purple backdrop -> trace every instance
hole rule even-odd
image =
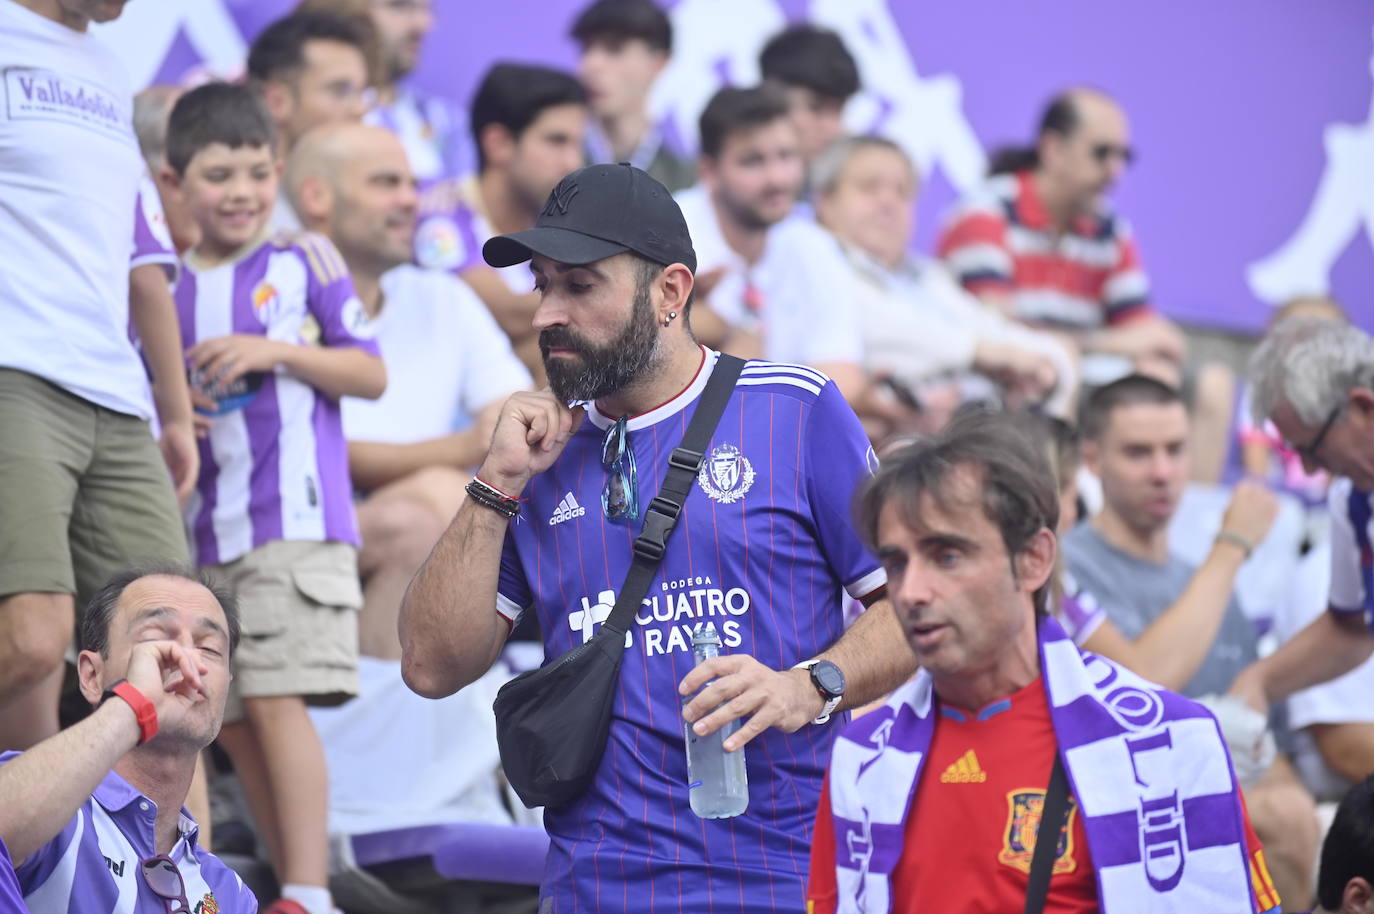
[[[1160,307],[1186,322],[1251,331],[1262,328],[1271,301],[1328,287],[1364,328],[1374,327],[1374,306],[1369,293],[1374,270],[1374,113],[1371,109],[1374,8],[1363,0],[1293,3],[1286,0],[1157,0],[1107,4],[1096,0],[965,0],[956,4],[926,0],[680,0],[672,5],[681,36],[687,13],[731,24],[693,45],[695,57],[718,55],[714,70],[749,80],[747,58],[763,37],[739,34],[769,21],[808,15],[833,23],[862,7],[894,25],[908,60],[885,74],[911,71],[928,85],[953,86],[953,110],[985,149],[1028,138],[1045,97],[1066,84],[1086,81],[1118,96],[1129,113],[1139,160],[1114,197],[1133,222]],[[438,22],[415,80],[422,89],[464,101],[489,62],[499,58],[572,66],[575,54],[565,29],[581,0],[529,0],[500,4],[435,0]],[[933,169],[921,202],[920,249],[930,250],[939,216],[969,177],[968,155],[962,173],[947,160]],[[180,0],[189,8],[219,5],[247,39],[291,5],[283,0]],[[177,79],[208,54],[189,23],[162,46],[138,51],[161,56],[158,79]],[[913,94],[889,84],[870,101],[883,118]],[[879,66],[861,52],[866,85]],[[877,120],[851,108],[855,127]],[[882,35],[866,20],[854,36]],[[1329,185],[1323,206],[1314,203],[1321,182]],[[1306,218],[1304,237],[1293,237]]]

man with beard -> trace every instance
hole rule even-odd
[[[1126,116],[1116,101],[1096,90],[1074,89],[1061,93],[1045,108],[1035,146],[1006,150],[994,157],[991,181],[958,205],[940,240],[940,254],[966,288],[992,306],[1033,326],[1059,330],[1072,337],[1083,351],[1114,354],[1131,359],[1139,370],[1165,363],[1176,372],[1184,357],[1184,340],[1176,327],[1150,307],[1148,282],[1127,222],[1105,207],[1104,199],[1133,159]]]
[[[359,619],[359,647],[363,656],[399,661],[396,615],[405,588],[462,501],[464,484],[485,455],[497,412],[510,393],[530,387],[530,378],[478,297],[458,278],[409,264],[416,214],[415,182],[399,139],[381,127],[341,123],[315,129],[300,141],[285,168],[287,192],[306,227],[330,237],[343,258],[388,370],[387,392],[376,401],[347,397],[341,403],[353,489],[365,496],[356,504],[360,533],[359,568],[364,584],[364,604]]]
[[[219,734],[230,678],[230,662],[240,635],[238,611],[232,596],[195,571],[172,565],[120,571],[96,594],[81,620],[77,666],[82,696],[96,708],[88,718],[25,752],[0,755],[0,838],[11,853],[28,910],[38,914],[175,911],[250,914],[258,910],[256,899],[235,874],[197,842],[198,825],[183,808],[199,753]]]
[[[628,636],[605,756],[587,793],[544,816],[552,843],[542,891],[545,911],[655,909],[664,904],[684,912],[796,910],[802,906],[810,832],[826,758],[845,710],[883,694],[914,672],[914,664],[883,593],[884,575],[849,526],[849,498],[875,461],[861,428],[832,381],[813,369],[755,361],[746,364],[709,445],[680,522]],[[411,585],[401,611],[403,673],[412,689],[427,696],[446,696],[479,677],[500,653],[510,625],[527,609],[537,613],[548,658],[587,642],[610,611],[631,559],[631,545],[718,358],[695,340],[690,323],[696,257],[681,212],[661,184],[630,165],[595,165],[570,175],[555,188],[533,229],[489,240],[483,254],[496,267],[530,260],[541,301],[534,321],[552,390],[518,394],[505,403],[489,452],[453,522]],[[731,819],[698,820],[689,810],[683,719],[701,736],[743,717],[742,727],[724,742],[727,752],[746,748],[750,801],[746,813]],[[690,630],[709,618],[722,633],[724,656],[693,668]],[[871,606],[846,633],[842,627],[845,592]]]
[[[1045,109],[1034,146],[1007,149],[993,155],[990,180],[956,206],[939,242],[939,253],[966,289],[990,306],[1037,329],[1057,332],[1086,357],[1081,373],[1089,387],[1135,372],[1158,378],[1171,386],[1192,390],[1192,480],[1216,483],[1225,460],[1234,402],[1234,374],[1217,361],[1189,367],[1185,385],[1186,341],[1179,327],[1152,307],[1148,281],[1129,224],[1104,200],[1133,160],[1128,121],[1122,108],[1104,92],[1077,87],[1058,94]]]
[[[794,209],[804,182],[804,165],[797,131],[790,117],[787,97],[774,85],[747,89],[723,88],[712,98],[700,117],[699,185],[677,196],[697,248],[701,273],[718,277],[707,299],[712,311],[729,326],[721,349],[743,357],[764,356],[774,361],[806,364],[830,376],[850,403],[857,403],[866,387],[863,374],[861,333],[853,308],[854,280],[836,240]]]
[[[416,261],[423,267],[454,272],[476,291],[526,363],[537,374],[541,369],[531,322],[538,304],[527,270],[521,268],[496,271],[483,262],[480,248],[493,235],[532,227],[548,193],[559,180],[582,164],[587,114],[587,93],[572,75],[546,67],[496,63],[483,79],[471,104],[472,134],[478,157],[477,174],[439,182],[423,194],[415,243]]]
[[[1263,851],[1250,828],[1221,733],[1207,710],[1091,653],[1080,653],[1052,615],[1060,494],[1044,448],[1016,421],[1003,414],[971,409],[955,416],[941,432],[890,454],[856,500],[857,525],[889,574],[891,599],[921,671],[883,705],[845,729],[835,746],[817,821],[807,914],[892,914],[1039,911],[1049,914],[1119,914],[1124,911],[1278,912],[1280,902],[1266,876]]]
[[[323,124],[357,122],[366,112],[367,56],[370,46],[366,22],[325,10],[299,10],[272,23],[257,37],[249,51],[246,66],[249,82],[258,90],[277,130],[277,160],[284,163],[298,140],[310,130]],[[272,222],[273,228],[296,231],[302,228],[284,193],[273,209]]]

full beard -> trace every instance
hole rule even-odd
[[[631,315],[624,328],[611,342],[603,346],[594,345],[565,327],[550,327],[541,332],[539,339],[541,355],[551,389],[557,398],[562,402],[593,401],[621,391],[650,372],[660,361],[659,333],[648,286],[644,285],[636,290]],[[573,350],[577,357],[550,359],[550,351],[555,348]]]
[[[786,217],[786,212],[777,217],[771,217],[765,213],[763,203],[735,196],[723,190],[719,196],[719,201],[735,223],[750,231],[765,231]],[[796,203],[796,195],[792,193],[789,197],[789,205]]]

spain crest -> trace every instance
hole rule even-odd
[[[217,901],[212,892],[207,892],[199,903],[195,907],[194,914],[219,914],[219,906]]]
[[[707,496],[719,502],[727,504],[740,500],[751,488],[755,479],[755,472],[750,462],[735,445],[725,443],[714,448],[703,462],[698,475],[698,483]]]
[[[1029,875],[1036,839],[1042,818],[1045,790],[1028,790],[1007,793],[1009,814],[1002,848],[998,855],[999,862]],[[1071,797],[1066,822],[1059,836],[1052,873],[1069,873],[1076,869],[1072,836],[1076,804]]]

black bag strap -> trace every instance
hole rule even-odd
[[[633,543],[633,559],[614,606],[601,629],[623,637],[635,612],[639,609],[664,555],[668,538],[674,530],[693,481],[698,474],[708,445],[745,363],[739,358],[722,353],[718,359],[680,444],[669,456],[669,467],[659,492],[647,507],[641,531]]]
[[[1062,829],[1069,807],[1069,791],[1067,775],[1060,754],[1056,751],[1054,765],[1044,802],[1029,874],[1027,893],[1024,914],[1040,914],[1046,902],[1050,879]]]

